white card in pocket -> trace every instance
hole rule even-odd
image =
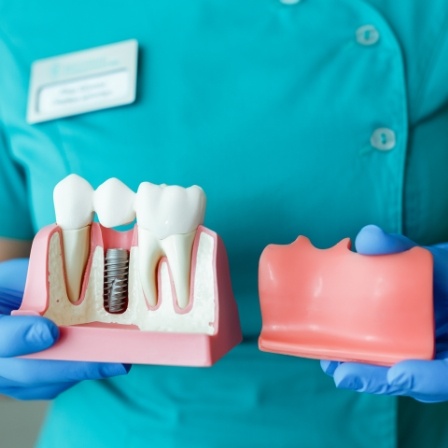
[[[135,39],[122,42],[35,61],[32,66],[28,101],[27,120],[31,124],[113,107],[129,104],[135,101],[136,95],[136,82],[138,51],[138,45]]]

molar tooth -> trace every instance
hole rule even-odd
[[[147,182],[143,182],[138,189],[136,197],[135,208],[139,227],[143,228],[150,231],[156,235],[159,240],[163,239],[170,235],[188,233],[196,229],[203,222],[205,210],[205,196],[203,191],[200,187],[196,186],[185,188],[178,186],[157,185]]]
[[[173,282],[174,284],[177,298],[177,302],[180,308],[184,308],[188,305],[190,292],[190,282],[191,262],[192,248],[196,232],[195,231],[185,234],[177,234],[171,235],[160,241],[160,245],[168,260]]]
[[[115,178],[110,178],[98,187],[94,193],[93,198],[94,209],[98,216],[100,223],[105,227],[111,228],[132,222],[135,218],[134,203],[135,197],[135,193],[122,182]]]
[[[156,269],[159,261],[163,254],[158,239],[148,230],[138,227],[139,266],[139,272],[141,281],[141,285],[147,301],[152,306],[157,306],[157,274]]]
[[[53,194],[56,219],[57,223],[62,230],[62,233],[67,294],[70,301],[75,302],[79,299],[82,282],[82,276],[88,259],[90,242],[90,226],[93,216],[93,188],[87,181],[78,175],[73,174],[66,177],[55,186]]]
[[[140,276],[142,287],[148,301],[152,304],[156,298],[156,270],[157,262],[163,254],[167,257],[175,288],[179,307],[184,308],[188,305],[190,286],[191,252],[197,227],[203,222],[205,210],[205,196],[202,189],[196,185],[186,189],[178,186],[155,185],[144,181],[139,187],[137,194],[135,207],[138,225]]]

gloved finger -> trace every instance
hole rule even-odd
[[[387,376],[388,382],[392,387],[403,390],[404,394],[423,402],[436,402],[448,400],[448,359],[439,359],[430,361],[416,360],[408,360],[400,362],[391,367]]]
[[[29,260],[27,259],[16,259],[5,261],[0,263],[0,314],[10,314],[12,310],[18,309],[22,301],[23,293],[25,285]]]
[[[48,348],[54,344],[59,336],[59,328],[50,320],[45,318],[34,316],[8,316],[0,315],[0,357],[8,357],[24,355],[40,351]]]
[[[0,314],[9,315],[11,311],[19,308],[22,301],[23,293],[22,291],[17,291],[4,288],[0,287]]]
[[[40,386],[36,387],[20,387],[14,386],[10,387],[6,387],[1,390],[2,394],[18,400],[50,400],[57,397],[61,393],[78,383],[76,382],[68,382],[66,383],[61,383],[57,384]]]
[[[1,287],[6,289],[23,292],[26,280],[28,268],[29,260],[28,258],[24,258],[20,259],[15,259],[4,261],[0,263],[0,283]]]
[[[330,376],[333,376],[334,372],[336,369],[341,363],[342,362],[335,361],[321,360],[320,363],[321,367],[324,372],[325,373]]]
[[[366,364],[354,363],[343,363],[337,367],[334,373],[334,380],[337,388],[341,389],[345,389],[374,394],[383,394],[396,395],[401,393],[401,388],[396,385],[392,385],[388,383],[387,375],[389,368],[385,367]]]
[[[433,285],[434,291],[434,301],[436,324],[437,351],[445,350],[448,346],[448,274],[448,244],[446,243],[441,244],[425,247],[432,253],[434,264],[434,281]]]
[[[84,380],[97,380],[128,373],[129,369],[127,365],[116,363],[83,362],[77,361],[60,361],[11,358],[4,358],[0,360],[0,392],[3,387],[22,386],[26,385],[30,386],[52,384],[66,382],[78,382]]]
[[[369,225],[362,228],[355,239],[355,247],[358,253],[369,255],[376,255],[397,253],[402,252],[416,246],[414,242],[408,238],[402,235],[385,233],[380,227],[373,225]]]

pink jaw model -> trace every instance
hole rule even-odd
[[[219,236],[202,226],[206,200],[201,189],[195,186],[190,188],[142,183],[136,195],[117,179],[109,179],[94,192],[89,183],[76,175],[70,175],[56,186],[54,195],[57,224],[41,229],[34,240],[23,302],[16,315],[40,315],[50,318],[60,326],[61,337],[54,347],[30,356],[35,358],[196,366],[210,366],[242,340],[236,304],[232,292],[225,248]],[[119,232],[110,228],[133,221],[136,216],[138,222],[131,231]],[[97,213],[100,223],[92,223],[93,211]]]
[[[417,247],[399,254],[375,256],[364,256],[350,251],[350,242],[347,238],[332,248],[324,250],[316,249],[307,238],[301,236],[292,244],[285,246],[271,245],[266,248],[261,256],[259,268],[259,290],[263,322],[262,332],[259,339],[260,350],[278,353],[313,358],[346,361],[357,361],[383,365],[390,365],[404,359],[432,359],[434,351],[434,327],[432,285],[432,257],[428,250]]]

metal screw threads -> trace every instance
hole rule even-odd
[[[105,263],[104,288],[104,307],[108,313],[117,314],[123,313],[127,309],[128,303],[128,274],[129,254],[126,249],[113,249],[106,250]]]

